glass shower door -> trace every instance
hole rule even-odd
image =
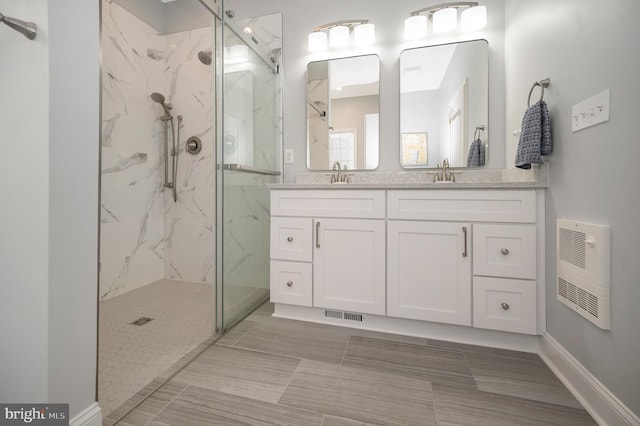
[[[222,105],[218,118],[221,122],[218,149],[219,166],[218,175],[218,238],[223,240],[218,241],[218,282],[222,330],[226,330],[254,309],[269,299],[269,191],[267,184],[281,182],[281,133],[279,129],[279,76],[268,47],[257,42],[255,36],[249,36],[243,31],[245,27],[232,11],[224,10],[219,59],[222,63],[219,85]]]

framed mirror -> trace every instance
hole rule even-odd
[[[463,42],[403,50],[400,56],[400,126],[401,130],[400,149],[400,160],[402,168],[434,168],[446,158],[451,167],[480,167],[486,164],[488,152],[488,43],[485,39]]]
[[[377,168],[379,160],[379,121],[380,101],[379,95],[380,63],[378,55],[367,55],[355,57],[334,59],[309,63],[307,67],[307,89],[306,93],[307,117],[307,166],[309,170],[331,170],[336,162],[350,170],[369,170]]]

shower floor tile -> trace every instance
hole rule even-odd
[[[100,302],[98,381],[98,399],[104,418],[214,333],[214,304],[213,285],[204,283],[195,283],[167,280],[162,280],[124,294]],[[140,326],[130,324],[142,317],[154,319]]]

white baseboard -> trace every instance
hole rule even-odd
[[[600,426],[635,426],[640,425],[640,418],[614,395],[590,372],[550,335],[546,334],[540,340],[540,347],[539,354],[543,360],[583,406]]]
[[[102,426],[102,414],[101,409],[98,404],[94,402],[93,404],[80,413],[70,420],[70,426]]]

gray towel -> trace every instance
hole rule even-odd
[[[542,99],[527,109],[523,117],[521,132],[516,154],[515,163],[516,167],[526,169],[530,169],[532,164],[542,164],[543,162],[541,155],[547,155],[551,153],[553,149],[550,120],[548,108],[546,103]]]
[[[471,145],[469,150],[467,162],[467,167],[474,167],[481,166],[485,164],[485,150],[484,145],[479,138],[474,140]]]

